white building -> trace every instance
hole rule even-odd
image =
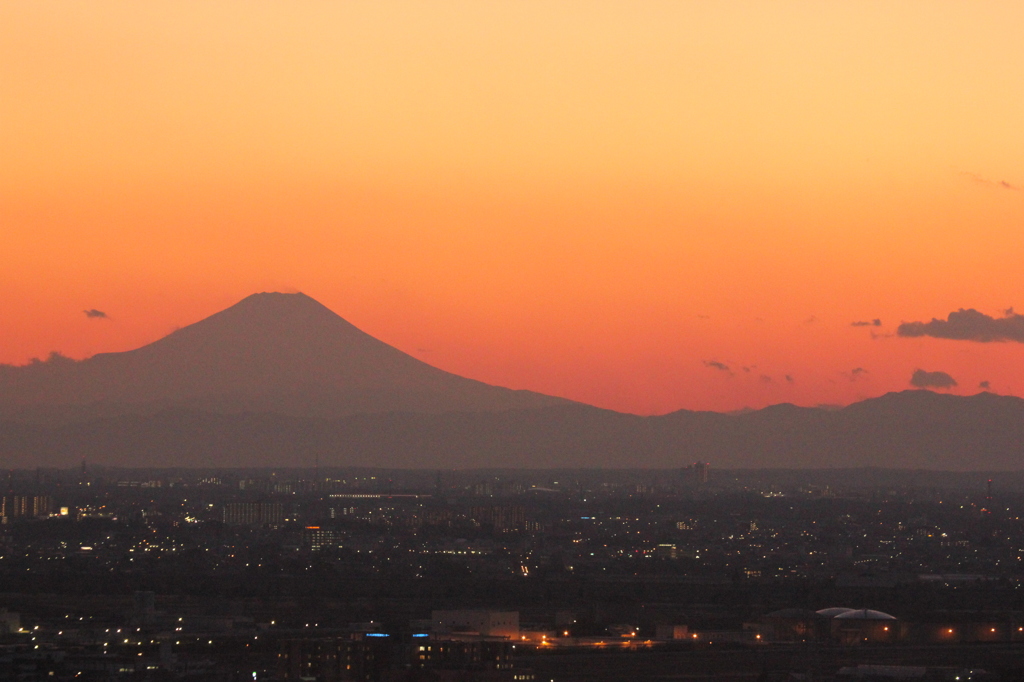
[[[445,610],[432,612],[433,630],[434,634],[450,634],[477,635],[487,637],[501,637],[515,640],[519,638],[519,613],[483,610]]]

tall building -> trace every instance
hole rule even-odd
[[[281,525],[284,521],[284,512],[282,503],[258,502],[237,502],[225,504],[223,511],[223,520],[225,524],[234,525],[249,525],[253,526],[272,525]]]
[[[477,506],[471,508],[470,513],[472,519],[482,525],[492,525],[495,531],[502,532],[525,529],[526,524],[526,517],[524,508],[520,506]]]
[[[11,495],[0,498],[0,518],[15,518],[19,517],[38,518],[50,516],[53,508],[52,497],[45,495]]]
[[[708,479],[710,464],[705,462],[695,462],[695,463],[682,469],[681,476],[684,482],[693,485],[698,485],[707,483]]]

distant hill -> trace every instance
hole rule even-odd
[[[154,414],[169,409],[189,409],[218,413],[266,412],[299,416],[336,417],[353,414],[395,412],[499,411],[571,404],[566,400],[527,391],[515,391],[463,378],[428,365],[363,332],[305,294],[260,293],[248,297],[235,305],[134,351],[100,354],[79,362],[58,357],[20,367],[0,366],[0,416],[11,420],[55,423],[132,414]]]
[[[83,458],[98,464],[157,467],[308,466],[372,466],[402,468],[555,468],[588,467],[670,468],[705,460],[717,468],[766,468],[871,467],[944,470],[1024,470],[1024,400],[987,394],[966,397],[939,395],[922,390],[888,394],[837,410],[780,405],[738,415],[682,411],[659,417],[639,417],[578,405],[496,412],[358,414],[337,419],[307,418],[276,414],[218,414],[189,411],[170,411],[150,416],[129,415],[56,427],[12,422],[0,423],[0,459],[5,467],[72,466]]]
[[[21,367],[0,366],[0,467],[71,466],[81,460],[118,466],[308,466],[318,459],[323,466],[372,466],[406,468],[491,467],[556,468],[581,467],[676,467],[700,460],[719,468],[887,467],[944,470],[1024,470],[1024,400],[984,393],[966,398],[917,390],[892,393],[838,409],[804,408],[786,404],[734,414],[682,411],[652,418],[623,414],[535,393],[492,386],[438,370],[366,334],[303,294],[256,294],[221,312],[130,352],[103,354],[78,362],[58,357]]]

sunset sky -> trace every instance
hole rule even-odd
[[[0,4],[0,362],[20,364],[57,350],[74,358],[138,347],[260,291],[304,291],[365,331],[435,366],[476,379],[644,414],[690,409],[731,410],[783,402],[843,404],[909,387],[914,371],[944,372],[957,381],[952,393],[975,394],[984,380],[993,392],[1024,396],[1024,327],[1010,308],[1024,309],[1024,2],[1001,2],[689,2],[673,1],[346,2],[59,2],[7,0]],[[963,308],[983,315],[923,329],[899,324],[944,319]]]

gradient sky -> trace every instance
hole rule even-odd
[[[137,347],[261,290],[304,291],[372,335],[443,369],[492,383],[541,391],[633,413],[659,413],[682,408],[728,410],[782,402],[843,404],[907,387],[915,369],[948,372],[969,395],[985,380],[998,393],[1024,395],[1024,344],[895,336],[897,326],[971,307],[996,318],[1024,302],[1024,2],[959,2],[551,2],[296,2],[59,2],[8,0],[0,4],[0,362],[20,364],[55,350],[76,358]]]

